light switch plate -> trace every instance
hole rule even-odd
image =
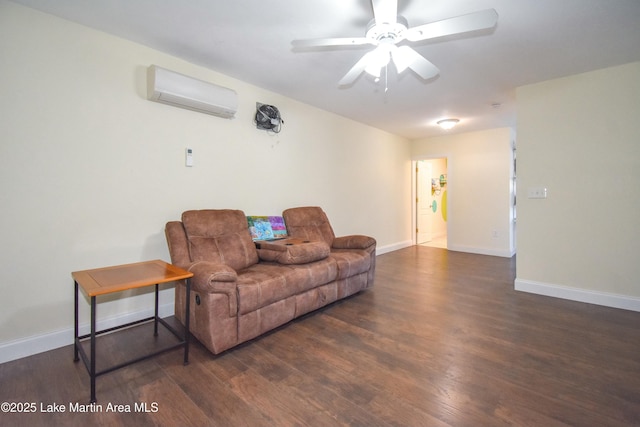
[[[531,199],[546,199],[547,197],[547,188],[543,187],[530,187],[528,190],[528,198]]]

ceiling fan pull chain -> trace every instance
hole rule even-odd
[[[388,65],[389,64],[385,65],[385,95],[388,91]]]

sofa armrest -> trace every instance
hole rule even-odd
[[[351,235],[347,236],[336,237],[333,242],[332,247],[334,249],[368,249],[376,246],[376,240],[372,237],[361,235]]]
[[[195,276],[191,279],[192,289],[195,291],[210,293],[222,293],[227,295],[229,302],[229,316],[234,318],[237,314],[237,274],[235,270],[225,264],[203,261],[191,263],[187,270],[193,272]]]

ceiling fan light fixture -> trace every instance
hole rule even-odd
[[[459,119],[451,118],[447,118],[449,119],[444,119],[437,121],[437,125],[446,130],[450,130],[451,129],[459,123],[460,121]]]
[[[381,69],[387,66],[390,61],[391,57],[390,49],[389,45],[382,44],[378,46],[375,50],[366,55],[368,56],[366,63],[365,72],[379,79],[381,73]]]
[[[407,50],[401,48],[397,48],[392,50],[392,58],[397,70],[399,74],[406,70],[410,65],[412,63],[413,59]]]
[[[365,72],[367,73],[376,79],[379,79],[381,75],[381,68],[383,67],[372,65],[370,65],[365,68]]]

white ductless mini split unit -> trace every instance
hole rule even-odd
[[[232,118],[237,111],[237,93],[233,90],[200,80],[153,65],[147,70],[147,99],[174,106],[213,115],[224,118]]]

